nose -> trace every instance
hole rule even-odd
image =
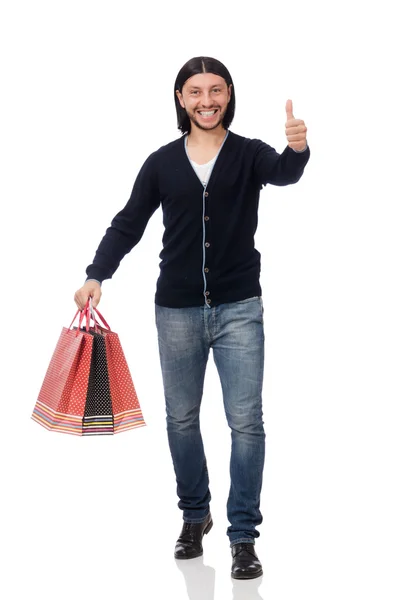
[[[203,107],[207,108],[212,106],[213,102],[211,98],[211,96],[209,92],[203,92],[202,103]]]

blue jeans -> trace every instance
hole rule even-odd
[[[211,307],[166,308],[155,304],[156,322],[166,407],[167,434],[177,482],[178,507],[183,511],[183,521],[193,523],[203,522],[208,513],[211,498],[207,465],[200,428],[199,415],[203,391],[204,379],[210,348],[212,349],[222,388],[225,413],[231,432],[230,487],[227,505],[227,515],[230,525],[226,532],[232,545],[243,542],[254,543],[259,534],[255,527],[263,521],[259,506],[265,455],[265,434],[263,425],[262,396],[264,352],[263,304],[260,296]]]

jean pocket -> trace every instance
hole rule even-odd
[[[235,304],[243,304],[248,302],[252,302],[252,301],[260,299],[261,303],[262,301],[262,297],[260,296],[255,296],[253,297],[247,298],[243,300],[237,301],[236,300]],[[263,308],[263,303],[262,306]]]

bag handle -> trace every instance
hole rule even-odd
[[[79,333],[80,333],[83,323],[85,317],[86,321],[86,330],[88,333],[90,326],[90,316],[86,305],[83,310],[78,309],[68,329],[71,330],[71,328],[78,314],[80,313],[79,321],[78,325],[76,329],[76,338]]]
[[[90,297],[87,302],[83,310],[78,309],[69,327],[69,331],[70,330],[75,320],[80,312],[79,323],[76,332],[76,337],[81,329],[85,317],[86,321],[86,331],[88,332],[90,328],[90,324],[91,318],[94,322],[94,330],[98,333],[98,326],[103,329],[107,329],[111,332],[111,329],[107,322],[102,315],[98,310],[93,308],[92,303],[92,298]],[[105,327],[102,327],[99,321],[97,320],[96,315],[100,318]]]
[[[88,311],[87,305],[88,306],[91,314],[91,318],[94,320],[95,326],[99,325],[100,328],[101,326],[96,317],[96,315],[99,317],[106,329],[110,330],[111,332],[111,329],[107,322],[100,312],[99,312],[97,308],[94,309],[92,305],[92,298],[88,299],[86,307]]]
[[[68,329],[71,330],[71,328],[78,314],[80,313],[79,323],[78,326],[76,334],[77,336],[77,334],[81,328],[81,326],[85,315],[87,319],[87,317],[85,309],[81,311],[78,309]]]

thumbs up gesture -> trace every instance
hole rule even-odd
[[[288,99],[286,103],[286,108],[287,120],[285,125],[286,129],[286,135],[288,142],[288,146],[297,151],[302,151],[306,148],[307,144],[306,136],[307,128],[303,120],[294,118],[293,112],[292,100]]]

